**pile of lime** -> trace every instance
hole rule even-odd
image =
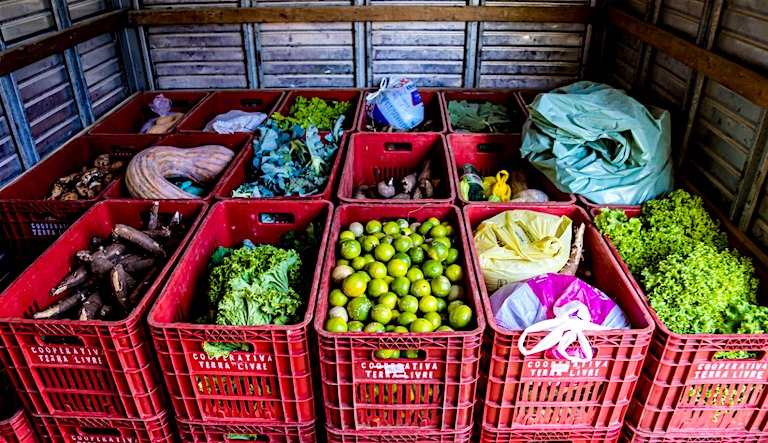
[[[474,313],[464,302],[466,294],[462,285],[465,272],[459,261],[460,253],[455,246],[458,241],[458,230],[448,222],[443,222],[433,217],[421,223],[410,223],[404,219],[386,221],[372,220],[364,224],[355,222],[339,235],[338,244],[340,258],[332,272],[332,290],[329,296],[330,309],[325,327],[328,332],[365,332],[372,333],[395,332],[416,332],[423,333],[462,330],[472,326]],[[379,351],[379,358],[401,358],[399,351]],[[416,358],[415,351],[406,351],[405,357]]]

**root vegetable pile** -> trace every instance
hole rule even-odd
[[[81,170],[62,177],[57,180],[44,198],[44,200],[62,200],[60,201],[93,199],[111,182],[118,173],[125,165],[124,161],[114,159],[108,154],[101,154],[95,158],[92,165],[84,165]]]
[[[51,296],[60,298],[56,304],[32,315],[36,319],[118,320],[126,317],[136,307],[159,272],[171,250],[178,244],[183,232],[180,213],[176,212],[165,225],[160,225],[159,205],[156,201],[150,211],[149,223],[144,231],[122,224],[116,224],[108,238],[92,238],[90,249],[78,251],[75,255],[78,266],[54,288],[50,292]]]
[[[432,161],[428,159],[421,165],[420,172],[415,172],[408,175],[399,180],[392,178],[380,182],[375,186],[362,185],[357,187],[354,194],[354,199],[374,199],[413,200],[434,198],[435,192],[439,185],[441,180],[440,178],[433,178],[433,171],[431,165]]]
[[[328,294],[330,307],[325,325],[328,332],[408,333],[426,333],[471,329],[475,323],[473,309],[465,304],[464,271],[461,265],[461,254],[456,245],[459,240],[458,228],[432,217],[422,223],[410,223],[403,219],[386,221],[371,220],[364,225],[356,221],[340,234],[338,241],[338,259],[332,273],[332,292]],[[377,358],[417,358],[418,350],[388,350],[376,351]]]

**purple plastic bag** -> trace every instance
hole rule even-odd
[[[518,342],[518,348],[525,356],[546,350],[547,357],[565,359],[576,362],[590,362],[594,354],[583,331],[618,329],[631,329],[629,322],[619,306],[604,293],[574,276],[550,273],[522,282],[513,283],[498,289],[490,298],[491,307],[498,326],[506,330],[524,331]],[[525,339],[528,333],[550,330],[550,333],[530,350],[524,347]],[[570,346],[577,342],[579,347]]]

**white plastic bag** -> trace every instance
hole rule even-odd
[[[630,323],[619,306],[600,290],[589,285],[576,277],[559,274],[546,274],[527,281],[510,284],[502,287],[490,297],[491,308],[498,326],[504,329],[523,332],[518,341],[518,349],[524,356],[546,351],[549,357],[566,359],[572,362],[590,362],[594,356],[584,331],[597,331],[615,329],[631,329]],[[530,350],[523,346],[529,333],[549,331],[547,335]],[[578,348],[569,348],[573,343],[578,343]]]
[[[379,90],[366,96],[366,113],[369,118],[382,125],[390,125],[396,130],[409,130],[420,124],[424,118],[424,106],[415,84],[406,78],[382,78]]]
[[[237,132],[246,132],[253,133],[259,125],[267,119],[267,115],[260,112],[247,112],[239,110],[232,110],[226,113],[218,115],[205,126],[204,131],[209,132],[215,131],[220,134],[231,134]]]

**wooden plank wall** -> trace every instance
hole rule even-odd
[[[766,110],[663,53],[647,46],[638,39],[622,31],[611,29],[617,43],[607,45],[603,60],[612,67],[606,81],[629,90],[643,101],[670,109],[673,113],[674,145],[678,158],[678,172],[709,198],[716,207],[754,240],[768,247],[768,183],[765,178],[768,167],[766,160],[768,132]],[[688,41],[746,66],[763,75],[768,75],[768,13],[762,0],[685,1],[681,0],[624,0],[617,3],[618,7]]]

